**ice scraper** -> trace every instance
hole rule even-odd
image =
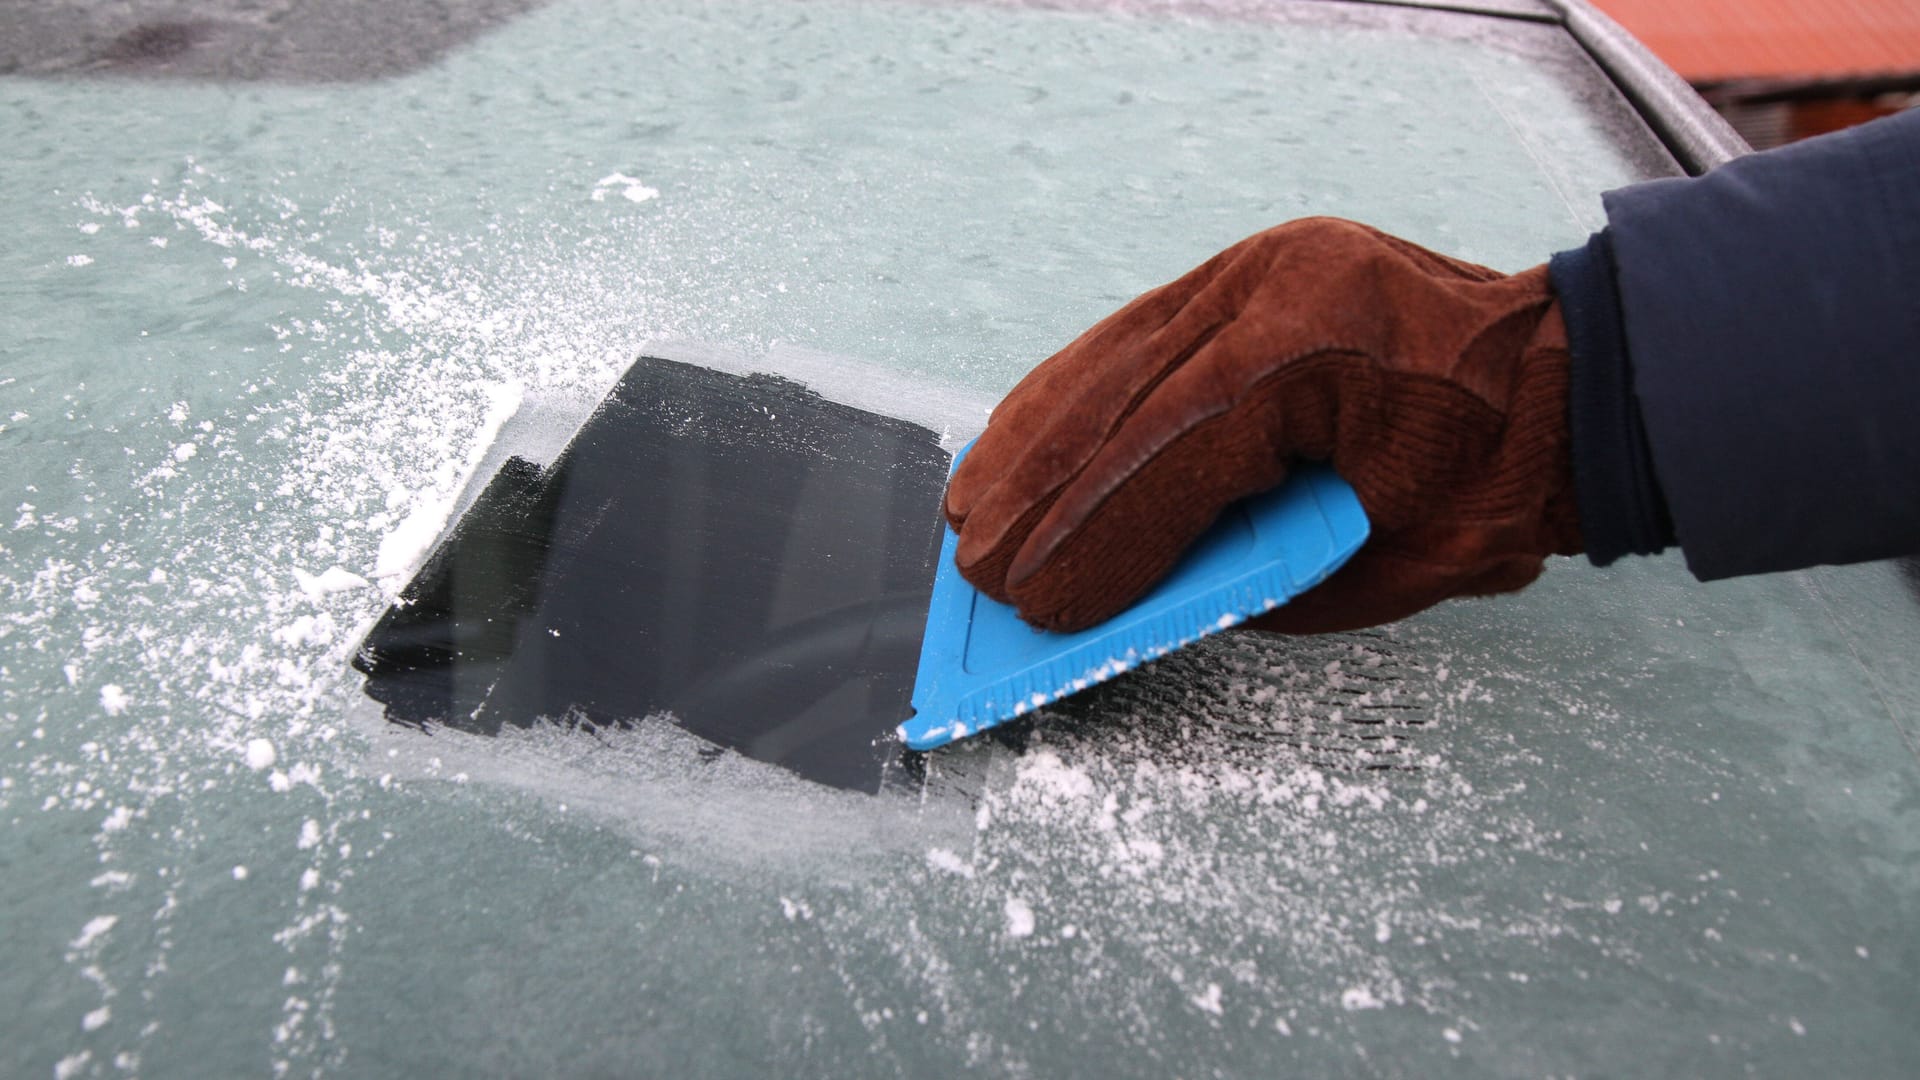
[[[1353,490],[1327,466],[1301,467],[1283,487],[1242,501],[1226,512],[1161,583],[1132,606],[1093,628],[1068,634],[1038,630],[1023,622],[1011,607],[982,594],[959,575],[954,558],[957,535],[947,527],[939,557],[911,700],[914,715],[897,728],[909,748],[926,751],[994,726],[1096,684],[1275,607],[1319,583],[1355,553],[1368,537],[1368,520]]]

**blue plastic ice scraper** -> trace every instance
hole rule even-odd
[[[1369,534],[1368,520],[1352,488],[1325,465],[1298,468],[1286,485],[1231,506],[1163,581],[1133,606],[1088,630],[1064,634],[1038,630],[1021,621],[1013,609],[978,592],[955,569],[956,533],[947,528],[939,559],[911,702],[916,714],[897,728],[909,748],[926,751],[1000,724],[1283,604],[1326,578],[1358,550]]]

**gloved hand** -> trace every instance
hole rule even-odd
[[[1149,589],[1230,503],[1281,484],[1295,460],[1327,460],[1355,489],[1373,524],[1368,544],[1325,583],[1247,625],[1297,634],[1393,622],[1449,597],[1514,591],[1535,580],[1549,554],[1582,551],[1570,470],[1566,410],[1569,362],[1565,330],[1544,266],[1510,276],[1443,256],[1357,223],[1319,217],[1285,224],[1240,242],[1183,277],[1131,301],[1035,369],[1009,394],[949,484],[944,508],[958,535],[957,562],[964,577],[1035,625],[1056,630],[1082,629],[1115,614]]]

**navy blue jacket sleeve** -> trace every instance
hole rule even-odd
[[[1605,198],[1609,226],[1585,247],[1555,257],[1550,271],[1566,317],[1575,360],[1569,407],[1577,495],[1590,557],[1600,563],[1677,540],[1693,573],[1702,580],[1920,552],[1920,109],[1855,129],[1736,160],[1700,178],[1656,181],[1611,192]]]

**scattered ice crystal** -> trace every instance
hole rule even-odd
[[[336,565],[317,575],[312,574],[296,567],[292,573],[301,592],[316,603],[328,595],[349,590],[368,587],[369,582],[363,577]]]
[[[131,700],[121,686],[110,683],[101,687],[99,698],[101,708],[110,716],[118,716],[125,712]]]
[[[1222,1000],[1222,989],[1218,983],[1209,983],[1205,991],[1201,994],[1193,996],[1190,1000],[1194,1006],[1204,1012],[1217,1016],[1222,1015],[1223,1011]]]
[[[117,923],[119,917],[111,915],[100,915],[90,920],[83,926],[80,936],[70,943],[70,947],[76,950],[84,950],[112,929]]]
[[[265,738],[254,738],[249,740],[245,748],[245,761],[250,770],[259,771],[272,767],[277,758],[276,748],[272,742]]]
[[[639,179],[616,172],[600,179],[596,184],[591,196],[594,201],[605,201],[610,191],[615,191],[629,201],[637,203],[648,201],[659,196],[659,190],[649,186]]]
[[[1384,1004],[1369,987],[1358,986],[1347,989],[1343,992],[1340,999],[1342,1007],[1350,1011],[1382,1008]]]
[[[926,862],[934,868],[945,872],[967,878],[973,878],[974,869],[963,859],[952,851],[944,848],[932,848],[926,852]]]
[[[1034,933],[1036,922],[1034,913],[1027,902],[1017,897],[1008,897],[1004,904],[1005,926],[1006,934],[1012,938],[1026,938]]]

